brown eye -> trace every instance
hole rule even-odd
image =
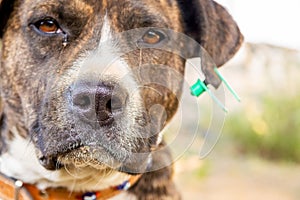
[[[38,32],[46,34],[55,34],[60,33],[62,32],[57,22],[55,22],[57,21],[51,18],[47,18],[49,19],[44,19],[37,22],[33,24],[37,30]]]
[[[45,20],[47,21],[41,21],[39,26],[39,30],[45,33],[56,33],[58,29],[58,28],[54,21],[50,20]]]
[[[142,39],[143,41],[144,42],[148,44],[156,44],[163,40],[165,38],[164,34],[158,31],[153,30],[149,30],[149,31],[145,33]]]

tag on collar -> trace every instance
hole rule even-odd
[[[215,65],[212,61],[212,60],[203,56],[201,59],[201,68],[203,73],[205,77],[205,80],[203,81],[199,79],[190,87],[191,93],[192,95],[197,97],[199,96],[206,91],[215,102],[221,107],[223,111],[227,113],[229,111],[228,110],[225,106],[211,91],[207,86],[210,84],[211,85],[216,89],[219,87],[222,82],[224,83],[227,88],[237,101],[241,101],[240,97],[238,95],[226,80],[220,73]]]

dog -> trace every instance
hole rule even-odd
[[[236,23],[224,8],[212,0],[193,0],[189,1],[177,0],[72,0],[0,0],[0,35],[2,43],[1,55],[0,88],[1,172],[4,179],[17,181],[9,184],[9,190],[15,191],[15,198],[41,199],[46,197],[50,199],[77,199],[79,194],[81,199],[182,199],[172,180],[172,157],[161,135],[161,131],[168,123],[177,110],[182,89],[182,78],[173,79],[173,75],[163,69],[147,67],[137,70],[141,63],[146,63],[150,66],[169,66],[177,73],[184,76],[186,59],[180,56],[156,47],[168,39],[165,29],[184,34],[196,41],[208,52],[218,67],[228,61],[238,50],[244,39]],[[181,47],[188,50],[183,53],[187,58],[197,57],[199,53],[197,49],[182,42]],[[131,52],[125,49],[130,46],[128,37],[149,48],[134,48]],[[137,29],[133,37],[129,34],[123,37],[122,33]],[[110,55],[115,55],[119,58],[111,63]],[[3,189],[0,197],[9,199]],[[114,52],[127,51],[121,55]],[[142,78],[137,75],[142,71]],[[110,66],[105,72],[105,66]],[[116,35],[121,36],[114,40]]]

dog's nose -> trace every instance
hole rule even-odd
[[[100,126],[110,125],[114,121],[114,117],[113,113],[114,109],[112,106],[112,102],[116,102],[115,105],[116,109],[118,109],[120,103],[118,103],[119,99],[117,96],[113,96],[113,91],[114,87],[110,85],[105,85],[103,84],[95,86],[89,86],[86,84],[77,85],[73,93],[73,98],[72,96],[74,110],[82,117],[91,121],[95,121],[94,118],[99,122]]]

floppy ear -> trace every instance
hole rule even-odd
[[[178,4],[183,16],[185,34],[197,41],[210,55],[213,59],[215,63],[218,67],[222,65],[226,62],[236,53],[243,41],[243,37],[236,23],[225,9],[217,3],[212,0],[189,0],[191,1],[178,0]],[[191,49],[188,54],[188,58],[196,57],[199,56],[199,49]]]
[[[12,0],[0,0],[0,14],[1,12],[0,17],[0,39],[2,38],[7,22],[13,9],[14,1]]]

